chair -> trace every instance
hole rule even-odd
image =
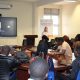
[[[14,71],[12,72],[10,72],[9,77],[10,80],[16,80],[16,72]]]
[[[14,76],[12,72],[12,75],[9,68],[8,60],[3,58],[0,58],[0,80],[13,80],[14,77],[15,79],[14,80],[16,79],[15,74]]]
[[[50,56],[48,60],[49,67],[48,76],[48,80],[55,80],[54,68],[54,64],[52,58]]]
[[[9,80],[9,66],[7,61],[5,60],[7,59],[0,59],[0,80]]]
[[[53,71],[49,71],[48,74],[48,80],[54,80],[54,72]]]
[[[77,79],[75,80],[80,80],[80,69],[77,76]]]

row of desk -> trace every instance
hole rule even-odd
[[[28,80],[29,76],[30,76],[28,72],[29,67],[29,63],[25,63],[27,64],[21,64],[18,68],[17,72],[16,72],[18,80]],[[62,72],[67,70],[71,68],[71,66],[70,65],[66,66],[68,65],[62,65],[54,62],[54,70],[57,72]],[[26,49],[26,54],[30,56],[31,58],[33,50],[36,51],[34,49],[36,48],[31,48],[29,49],[30,48]],[[48,57],[49,56],[53,58],[57,57],[55,56],[60,56],[61,54],[54,55],[52,52],[52,54],[48,53]],[[17,46],[14,48],[21,48],[21,46]]]
[[[17,72],[17,76],[18,80],[28,80],[29,76],[30,76],[28,72],[29,67],[29,63],[25,63],[27,64],[21,64],[18,68]],[[54,63],[54,70],[59,73],[60,72],[62,72],[67,70],[71,68],[70,64],[69,66],[63,65],[55,65]]]

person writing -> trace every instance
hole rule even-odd
[[[54,53],[59,54],[63,54],[63,56],[58,57],[58,59],[60,63],[61,64],[70,65],[72,62],[72,51],[70,45],[66,42],[64,41],[63,37],[58,37],[56,40],[56,42],[58,46],[58,51]]]

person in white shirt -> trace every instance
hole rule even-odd
[[[49,35],[48,31],[48,27],[45,26],[43,33],[42,31],[42,36],[45,35],[48,37]]]
[[[58,46],[60,46],[60,49],[58,53],[65,55],[64,56],[64,58],[60,57],[59,58],[61,64],[70,65],[72,62],[72,51],[70,45],[65,41],[64,41],[63,37],[59,37],[56,42],[57,42]]]

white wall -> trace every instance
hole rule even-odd
[[[7,38],[2,38],[1,36],[0,41],[0,45],[8,45],[6,44],[13,45],[13,44],[16,45],[14,44],[22,45],[22,41],[24,37],[22,37],[26,34],[38,34],[39,36],[40,27],[39,29],[40,25],[40,18],[42,17],[43,13],[43,8],[46,7],[53,7],[62,8],[62,16],[61,14],[62,18],[62,25],[59,26],[62,27],[62,35],[64,35],[65,34],[70,36],[71,37],[76,37],[74,36],[78,33],[80,33],[80,5],[79,3],[75,4],[71,4],[63,5],[62,7],[58,5],[59,6],[52,5],[48,5],[40,7],[38,7],[32,4],[33,3],[18,2],[7,2],[5,3],[9,3],[13,5],[13,7],[11,9],[7,10],[3,9],[5,10],[1,10],[0,8],[0,12],[2,15],[2,16],[6,17],[4,16],[9,17],[17,17],[17,37],[11,38],[13,37]],[[36,43],[38,43],[38,40],[36,40]],[[2,2],[0,2],[0,3],[4,3]]]
[[[63,35],[66,34],[70,37],[73,38],[77,35],[76,34],[80,33],[80,6],[79,1],[78,3],[72,4],[68,4],[63,6],[62,9],[63,7],[62,12],[62,33]]]
[[[4,37],[6,38],[2,38],[1,36],[0,41],[0,45],[16,45],[14,44],[18,45],[16,44],[21,45],[22,45],[22,41],[24,37],[24,35],[27,35],[32,34],[32,3],[18,2],[4,2],[7,3],[11,4],[14,6],[10,9],[0,9],[0,15],[1,13],[4,18],[5,16],[8,17],[17,17],[17,37],[12,38],[12,37],[8,38]],[[2,2],[0,2],[0,3],[4,3]]]

